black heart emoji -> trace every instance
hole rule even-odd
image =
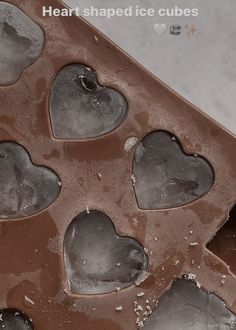
[[[44,42],[44,35],[43,30],[19,9],[15,6],[6,2],[2,1],[0,3],[0,85],[4,85],[14,83],[19,77],[24,69],[34,62],[40,55],[42,51]]]
[[[137,147],[133,163],[133,171],[135,178],[134,188],[138,204],[141,209],[156,209],[177,207],[191,202],[206,194],[212,186],[214,179],[214,173],[212,168],[208,161],[201,157],[187,154],[184,152],[176,138],[167,132],[163,131],[155,131],[144,137]]]
[[[114,89],[105,87],[100,85],[97,80],[95,71],[83,65],[78,64],[74,64],[65,67],[58,73],[52,85],[50,99],[50,110],[53,133],[55,137],[69,139],[88,139],[100,136],[110,132],[119,127],[126,118],[128,110],[127,102],[123,95]]]
[[[0,218],[17,218],[32,215],[48,207],[57,197],[60,191],[60,178],[50,169],[45,167],[37,166],[33,164],[27,151],[21,145],[11,142],[2,142],[0,145],[0,185],[1,189],[0,196]]]
[[[32,323],[32,321],[23,313],[15,309],[4,309],[0,310],[0,329],[7,330],[32,330],[34,329]]]
[[[101,212],[93,210],[89,214],[86,212],[80,214],[72,221],[67,230],[64,241],[64,251],[65,265],[69,287],[71,292],[77,294],[100,294],[115,291],[128,286],[135,282],[138,278],[144,274],[148,264],[148,258],[139,242],[132,238],[117,235],[113,224],[109,217]]]

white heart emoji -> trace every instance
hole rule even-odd
[[[166,30],[166,24],[162,23],[161,24],[157,23],[155,24],[154,25],[154,29],[159,36]]]

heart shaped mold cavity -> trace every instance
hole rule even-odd
[[[67,139],[89,139],[103,135],[112,131],[120,126],[127,116],[128,108],[126,100],[122,94],[115,90],[107,87],[101,86],[97,80],[95,71],[83,65],[78,64],[74,64],[65,67],[58,73],[52,85],[50,99],[50,110],[53,133],[56,138]]]
[[[236,274],[236,205],[235,205],[230,212],[227,220],[224,224],[219,230],[216,234],[214,238],[208,243],[207,248],[224,261],[229,267],[231,271],[235,274]]]
[[[14,5],[1,1],[0,4],[0,85],[4,85],[14,83],[19,77],[22,71],[39,57],[42,51],[44,42],[44,34],[41,28],[35,23],[19,9]]]
[[[236,329],[236,316],[227,309],[223,301],[213,294],[206,292],[200,288],[194,282],[184,279],[180,279],[175,281],[170,290],[166,292],[160,300],[156,309],[141,329],[148,330],[206,330],[204,329],[213,330],[221,329],[228,330]],[[139,320],[141,326],[143,322],[141,316]]]
[[[138,280],[138,278],[144,274],[148,264],[148,259],[141,244],[133,238],[127,237],[122,237],[117,235],[113,224],[109,217],[98,211],[90,211],[90,213],[82,213],[75,217],[69,226],[66,233],[64,243],[64,252],[65,264],[69,287],[71,292],[75,294],[100,294],[115,291],[128,286]]]
[[[11,142],[2,142],[0,145],[0,208],[0,218],[17,218],[32,215],[48,207],[58,196],[60,189],[60,181],[58,176],[51,170],[45,167],[36,166],[32,163],[29,155],[25,149],[18,144]]]
[[[0,310],[0,329],[9,330],[33,330],[34,328],[33,329],[32,321],[23,313],[15,309],[2,309],[4,310]]]
[[[184,152],[176,138],[167,132],[163,131],[155,131],[144,137],[137,147],[134,158],[133,164],[133,168],[135,180],[134,188],[138,204],[141,209],[157,209],[177,207],[191,202],[206,194],[212,186],[214,179],[214,173],[212,167],[204,158],[197,156],[189,155]]]

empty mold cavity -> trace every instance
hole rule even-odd
[[[231,211],[229,215],[229,217],[225,223],[217,233],[210,243],[208,243],[207,248],[220,258],[229,266],[231,271],[235,274],[236,274],[236,204]]]
[[[32,321],[23,313],[15,309],[2,309],[4,310],[0,310],[0,329],[9,330],[32,330],[34,329],[32,323]]]
[[[58,196],[60,189],[60,181],[58,176],[51,170],[45,167],[37,166],[33,164],[27,151],[21,145],[11,142],[2,142],[0,145],[0,185],[1,189],[0,196],[0,218],[17,218],[32,215],[48,207]]]
[[[133,164],[133,168],[135,180],[134,188],[138,204],[141,209],[156,209],[177,207],[193,201],[207,193],[213,184],[214,176],[213,170],[210,164],[203,157],[186,154],[181,147],[177,139],[167,132],[163,131],[155,131],[144,137],[137,147],[134,158]]]
[[[75,64],[64,67],[57,75],[51,87],[50,106],[51,119],[54,136],[58,138],[73,139],[87,139],[97,137],[112,131],[120,126],[127,116],[128,108],[126,100],[122,94],[115,90],[107,87],[101,86],[98,82],[96,76],[96,72],[90,68],[79,64]]]
[[[148,262],[147,256],[139,242],[132,238],[128,237],[122,237],[117,235],[113,224],[109,217],[98,211],[90,211],[90,213],[84,212],[75,217],[69,226],[66,233],[64,243],[64,252],[65,264],[69,287],[70,291],[75,294],[100,294],[115,291],[128,286],[135,282],[139,277],[144,275]]]
[[[193,282],[185,279],[179,279],[174,282],[170,290],[165,293],[158,304],[156,309],[147,321],[142,329],[147,330],[236,330],[236,315],[235,315],[227,309],[223,301],[213,294],[206,292]]]
[[[22,71],[36,60],[41,54],[44,42],[44,34],[41,28],[35,23],[19,9],[14,5],[1,1],[0,4],[0,85],[4,85],[14,83],[19,77]]]

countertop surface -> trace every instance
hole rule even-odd
[[[115,0],[64,0],[72,7],[79,6],[81,10],[93,6],[97,8],[125,8],[130,6],[143,8],[173,8],[177,6],[181,8],[199,9],[199,16],[179,17],[161,17],[157,15],[150,17],[102,17],[86,17],[86,19],[100,30],[146,68],[174,90],[198,107],[232,132],[236,134],[236,45],[235,41],[236,31],[236,4],[235,0],[228,0],[226,4],[219,0],[194,0],[185,1],[181,0],[128,0],[124,2]],[[170,34],[170,25],[181,25],[181,33],[177,36]],[[160,35],[154,29],[154,24],[166,24],[165,30]]]

